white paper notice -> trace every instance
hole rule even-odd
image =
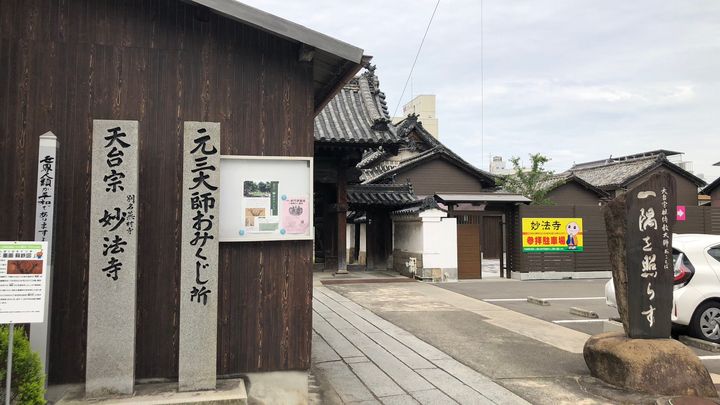
[[[29,242],[0,242],[0,324],[35,323],[40,323],[44,321],[44,312],[46,295],[45,286],[45,280],[47,269],[47,242]]]

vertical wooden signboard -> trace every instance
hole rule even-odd
[[[630,338],[669,338],[671,331],[671,316],[673,288],[672,230],[675,219],[676,194],[674,178],[668,172],[661,172],[626,193],[626,230],[625,237],[628,290],[628,309],[629,327],[628,334]]]
[[[184,129],[182,220],[182,229],[179,346],[179,390],[184,391],[216,389],[217,331],[218,284],[219,224],[220,144],[220,124],[208,122],[185,122]]]
[[[30,336],[30,341],[32,349],[39,354],[43,369],[43,373],[47,376],[49,336],[49,327],[51,319],[50,305],[51,305],[53,250],[53,238],[56,176],[58,143],[57,138],[51,131],[40,136],[39,142],[38,155],[37,190],[35,220],[35,241],[46,241],[48,245],[45,253],[47,270],[45,276],[45,317],[43,322],[31,325]]]
[[[129,394],[133,393],[134,373],[136,310],[136,271],[138,176],[138,121],[93,120],[93,129],[89,264],[88,319],[86,371],[86,394],[91,397],[113,393]]]

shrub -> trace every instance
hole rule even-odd
[[[40,360],[39,355],[31,350],[28,339],[25,335],[23,328],[14,328],[12,375],[11,387],[12,393],[11,402],[19,404],[45,404],[44,396],[45,392],[44,377]],[[4,399],[5,391],[7,370],[8,340],[8,333],[9,327],[3,324],[0,328],[0,376],[2,395]]]

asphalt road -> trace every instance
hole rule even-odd
[[[491,279],[483,280],[436,284],[436,286],[540,319],[556,323],[568,328],[589,334],[593,334],[622,329],[621,325],[608,319],[618,317],[617,309],[605,305],[604,289],[607,279],[576,280],[531,281]],[[720,358],[719,354],[691,347],[700,358],[711,373],[720,374]],[[598,313],[598,320],[571,314],[570,307],[577,307]],[[548,307],[527,302],[528,296],[546,299],[551,303]]]

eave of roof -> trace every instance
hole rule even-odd
[[[392,146],[399,142],[395,129],[391,122],[385,100],[385,96],[379,88],[379,82],[374,72],[375,66],[367,66],[367,71],[349,81],[329,102],[315,118],[314,123],[314,137],[316,142],[322,144],[338,144],[376,147],[380,145]]]
[[[617,157],[611,157],[604,159],[574,164],[570,170],[588,169],[613,163],[627,162],[642,159],[657,157],[661,155],[666,156],[672,156],[682,154],[681,152],[673,151],[662,149],[655,150]]]
[[[359,170],[367,167],[372,164],[388,156],[388,153],[381,147],[378,149],[365,154],[360,161],[356,166]]]
[[[550,186],[549,190],[553,190],[561,186],[569,183],[574,182],[590,191],[600,197],[605,198],[610,196],[609,193],[604,190],[589,183],[571,172],[565,172],[563,173],[557,174],[548,180]]]
[[[704,186],[708,183],[684,169],[677,165],[669,161],[662,155],[658,160],[658,161],[655,165],[636,175],[627,180],[626,183],[627,184],[631,183],[651,171],[663,166],[686,178],[692,182],[698,187]]]
[[[370,185],[356,185],[348,186],[347,191],[348,203],[354,206],[386,206],[397,207],[407,205],[416,202],[418,199],[413,190],[411,184],[372,184]]]
[[[432,209],[437,209],[445,212],[448,210],[441,208],[433,196],[430,196],[418,201],[411,205],[407,207],[391,212],[391,215],[399,216],[408,215],[414,215]]]
[[[233,0],[188,0],[194,3],[207,7],[220,14],[255,27],[280,37],[309,45],[315,48],[355,63],[360,65],[363,55],[362,49],[308,28],[296,23]]]
[[[570,172],[590,184],[603,190],[612,190],[626,187],[639,178],[654,170],[662,166],[686,178],[691,181],[699,187],[706,185],[705,181],[667,160],[664,155],[658,155],[645,158],[641,158],[624,161],[613,162],[603,165],[577,169],[571,169]],[[614,173],[613,169],[623,168],[627,169],[628,173]],[[634,170],[631,166],[637,166]]]
[[[398,166],[363,182],[363,184],[370,184],[389,177],[416,166],[426,161],[434,159],[443,158],[453,163],[460,168],[484,182],[489,186],[495,186],[495,177],[491,174],[481,170],[470,164],[450,150],[443,146],[439,146],[421,153],[403,162]]]
[[[445,204],[458,203],[487,202],[497,202],[520,203],[530,203],[532,200],[522,195],[509,193],[487,192],[479,192],[477,193],[445,193],[435,194],[436,198],[441,202]]]

